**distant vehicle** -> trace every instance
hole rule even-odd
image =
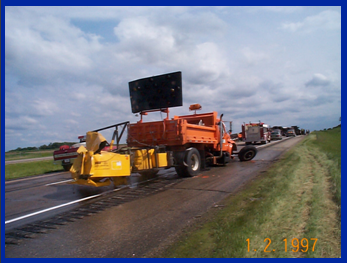
[[[296,135],[304,135],[302,133],[303,129],[301,129],[297,126],[291,126],[291,129],[293,129]]]
[[[284,135],[285,136],[286,136],[286,132],[288,129],[287,127],[279,126],[272,126],[272,130],[275,131],[275,130],[279,130],[283,138]]]
[[[295,137],[296,137],[296,134],[294,129],[289,129],[286,134],[287,137],[292,137],[290,136]]]
[[[259,142],[263,144],[265,144],[271,141],[271,133],[269,129],[269,125],[266,124],[261,122],[243,124],[242,127],[242,140],[245,141],[246,145],[253,144],[255,144]]]
[[[282,140],[282,135],[281,130],[273,130],[271,133],[271,139],[274,140]]]
[[[82,135],[84,136],[80,136],[77,138],[81,141],[71,146],[66,145],[62,145],[59,149],[53,152],[53,157],[54,161],[61,161],[61,164],[65,171],[69,171],[74,161],[77,157],[78,155],[77,151],[80,146],[82,146],[86,147],[86,135]],[[103,151],[108,151],[110,147],[106,145],[103,149]]]
[[[75,144],[70,147],[71,146],[65,145],[61,146],[58,150],[54,151],[53,154],[54,161],[61,161],[61,163],[65,171],[69,171],[72,165],[74,160],[76,159],[78,155],[77,151],[80,146],[83,145],[85,146],[86,142],[86,137],[84,136],[79,136],[78,138],[80,141],[80,143]]]

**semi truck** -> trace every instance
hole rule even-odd
[[[244,123],[242,126],[242,133],[243,141],[244,141],[246,145],[260,143],[265,144],[269,142],[271,142],[271,133],[269,125],[259,121],[260,122],[256,122]]]
[[[198,175],[202,170],[208,166],[226,165],[229,161],[237,156],[240,161],[251,161],[255,156],[258,150],[253,146],[247,146],[238,151],[236,143],[232,140],[223,121],[223,113],[219,117],[217,111],[197,114],[196,111],[202,108],[200,104],[190,105],[189,110],[194,112],[188,115],[169,117],[169,108],[182,106],[182,86],[181,71],[167,74],[140,79],[129,83],[129,89],[132,112],[140,115],[140,120],[135,123],[126,122],[120,123],[86,133],[86,147],[82,146],[77,150],[78,155],[70,170],[74,183],[83,185],[102,186],[110,185],[113,180],[115,186],[125,184],[128,177],[133,173],[149,176],[155,176],[160,169],[174,167],[179,177],[190,177]],[[160,112],[166,114],[166,118],[162,120],[146,122],[144,120],[145,116],[154,112]],[[100,132],[110,128],[116,128],[109,144]],[[126,129],[127,133],[126,146],[119,147],[120,141]],[[102,150],[105,145],[109,145],[109,151]]]

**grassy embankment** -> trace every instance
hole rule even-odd
[[[288,258],[305,257],[341,257],[341,128],[336,128],[332,130],[312,133],[299,144],[292,149],[278,162],[252,182],[243,190],[223,201],[224,207],[217,212],[213,209],[202,222],[188,230],[185,235],[161,256],[166,257],[238,258],[255,257],[284,257]]]
[[[54,150],[39,150],[34,151],[18,151],[6,152],[5,155],[5,161],[16,160],[26,159],[53,156],[53,154]]]
[[[5,180],[15,179],[42,174],[58,171],[63,171],[63,169],[59,162],[55,163],[50,160],[48,161],[29,162],[25,163],[9,164],[5,165]]]
[[[52,172],[59,171],[63,170],[63,169],[59,162],[54,163],[51,159],[47,161],[42,161],[22,163],[13,164],[9,164],[5,165],[5,180],[15,179],[20,178],[42,174]],[[42,150],[38,151],[24,151],[26,152],[19,151],[9,152],[5,153],[5,161],[26,159],[53,156],[53,150]]]

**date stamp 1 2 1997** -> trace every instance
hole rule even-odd
[[[288,242],[290,242],[291,246],[289,244],[289,249],[291,248],[292,253],[293,252],[299,252],[299,251],[304,253],[310,251],[308,250],[312,248],[313,253],[314,252],[315,246],[318,240],[317,238],[311,238],[309,241],[307,238],[303,238],[300,240],[297,238],[293,238],[293,239],[289,241],[286,238],[281,241],[283,241],[283,245],[282,247],[284,252],[288,252]],[[264,248],[260,248],[266,253],[276,252],[276,250],[271,248],[271,242],[272,242],[270,238],[265,238],[264,241],[266,243]],[[252,247],[251,249],[251,243],[250,238],[246,239],[247,243],[247,251],[249,252],[253,251],[257,251],[257,249]]]

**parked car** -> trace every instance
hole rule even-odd
[[[281,130],[273,130],[271,133],[271,139],[274,140],[282,140],[282,137]]]
[[[289,137],[291,136],[296,137],[296,134],[294,129],[289,129],[287,132],[286,136]]]

